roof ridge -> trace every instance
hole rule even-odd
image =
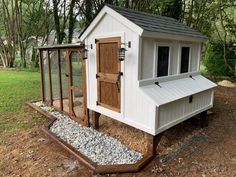
[[[190,37],[200,38],[205,40],[207,37],[197,30],[173,18],[150,13],[131,9],[105,3],[100,7],[100,9],[97,13],[97,14],[94,18],[98,17],[97,16],[102,10],[105,7],[116,12],[128,20],[132,23],[138,26],[144,30],[145,31],[149,31],[158,33],[167,33],[175,35],[180,35]],[[84,31],[80,34],[80,38],[84,33],[88,27],[91,23],[83,30]]]
[[[146,15],[155,17],[164,18],[174,21],[179,22],[179,21],[171,17],[164,16],[156,14],[154,14],[142,11],[132,9],[124,7],[114,5],[106,3],[104,3],[104,6],[107,6],[112,8],[113,10],[113,8],[122,9],[127,11],[131,11],[135,13],[145,14]]]
[[[153,23],[154,21],[154,20],[163,21],[167,20],[165,21],[167,21],[166,25],[167,24],[175,23],[176,25],[178,24],[180,25],[188,31],[191,31],[191,33],[195,33],[195,35],[199,35],[199,37],[203,38],[207,38],[207,37],[197,30],[171,17],[161,16],[162,15],[153,14],[141,11],[139,11],[132,9],[127,8],[118,6],[105,3],[104,6],[106,6],[110,8],[123,16],[128,19],[132,22],[141,27],[145,27],[139,23],[142,20],[135,20],[135,18],[129,18],[129,13],[131,14],[143,16],[143,15],[149,17],[149,18],[153,18]],[[147,19],[143,21],[146,21],[147,23]],[[178,29],[178,27],[177,27],[174,29]],[[151,30],[149,29],[144,29],[147,30]],[[149,22],[151,21],[149,20],[148,20]],[[187,35],[186,33],[185,35]],[[191,35],[190,33],[189,35]]]

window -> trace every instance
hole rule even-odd
[[[168,71],[169,57],[169,46],[159,46],[158,49],[158,60],[157,65],[158,63],[157,72],[157,77],[166,76],[168,75]]]
[[[190,47],[182,47],[181,52],[181,66],[180,73],[184,73],[188,72],[189,68],[189,64],[190,52]]]

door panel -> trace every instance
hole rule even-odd
[[[105,39],[98,39],[96,45],[97,43],[97,80],[98,100],[98,104],[114,111],[120,112],[120,85],[121,87],[120,79],[121,75],[120,74],[120,62],[118,56],[119,55],[118,50],[120,47],[120,38],[109,38]]]
[[[83,98],[82,71],[82,60],[81,55],[79,51],[69,51],[67,54],[68,60],[67,64],[68,76],[68,80],[69,100],[69,112],[72,116],[76,117],[81,118],[84,116]]]
[[[71,59],[71,64],[72,82],[72,86],[71,84],[73,95],[72,99],[73,105],[73,113],[74,113],[76,117],[83,117],[83,92],[82,87],[83,89],[82,80],[82,58],[79,52],[72,52],[70,57]]]
[[[113,107],[116,111],[118,111],[120,107],[119,95],[119,91],[117,86],[116,84],[104,81],[100,81],[100,100],[101,104],[102,104],[107,107],[109,106]]]
[[[118,54],[118,46],[117,42],[115,43],[103,43],[99,44],[100,57],[99,70],[100,73],[112,74],[116,74],[119,73],[119,69]]]

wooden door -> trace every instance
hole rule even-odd
[[[97,84],[98,100],[97,104],[99,104],[99,105],[117,112],[120,112],[120,92],[121,84],[120,79],[121,75],[120,68],[121,68],[119,58],[119,52],[118,52],[121,44],[120,43],[120,38],[107,38],[103,39],[96,39],[97,59]]]
[[[67,73],[68,81],[69,101],[69,106],[68,104],[69,110],[69,114],[74,117],[84,120],[84,116],[86,116],[86,91],[83,84],[87,84],[85,82],[85,77],[84,75],[85,73],[83,64],[84,62],[81,55],[80,50],[68,50],[67,53]]]

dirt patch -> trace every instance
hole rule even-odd
[[[225,80],[218,82],[219,87],[220,86],[227,87],[231,87],[232,88],[236,87],[236,85],[230,81],[226,80]]]
[[[158,147],[158,156],[146,167],[140,173],[130,174],[113,174],[109,176],[120,176],[125,177],[136,176],[140,177],[169,176],[185,176],[194,177],[223,176],[231,177],[236,176],[236,107],[236,88],[219,87],[215,91],[215,101],[213,110],[213,114],[209,116],[209,126],[202,129],[198,126],[193,124],[189,121],[184,122],[166,131]],[[45,136],[40,129],[43,124],[47,124],[49,120],[42,117],[29,108],[23,107],[21,113],[13,113],[4,118],[17,122],[22,119],[25,123],[21,126],[30,126],[24,130],[18,130],[12,134],[8,133],[8,128],[6,132],[1,132],[0,145],[0,176],[8,177],[17,176],[37,176],[41,177],[46,176],[78,176],[82,177],[103,176],[109,175],[95,175],[88,169],[81,164],[60,147]],[[118,139],[131,148],[143,152],[146,150],[145,134],[133,128],[103,116],[101,120],[101,125],[100,130]],[[28,118],[25,120],[25,113],[27,113]]]

